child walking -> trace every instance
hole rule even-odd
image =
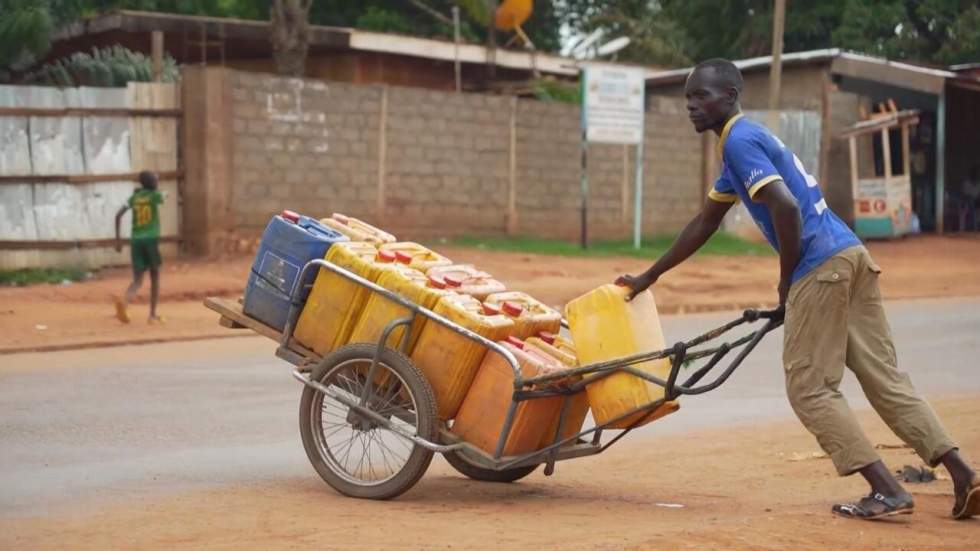
[[[162,324],[165,320],[157,314],[156,310],[159,294],[159,268],[162,263],[159,247],[160,228],[158,206],[163,203],[164,197],[157,189],[157,177],[152,171],[142,171],[139,175],[140,189],[136,190],[128,200],[127,204],[121,207],[115,218],[116,250],[121,252],[123,243],[120,237],[120,226],[121,218],[127,210],[132,209],[132,228],[130,242],[133,279],[122,298],[115,298],[116,316],[122,323],[129,323],[128,306],[140,289],[145,272],[149,270],[151,282],[150,310],[148,324]]]

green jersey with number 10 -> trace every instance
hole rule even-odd
[[[127,202],[132,209],[132,224],[131,239],[157,239],[160,235],[160,228],[158,207],[163,201],[163,196],[159,191],[146,189],[137,189]]]

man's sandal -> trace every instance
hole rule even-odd
[[[897,498],[887,497],[879,493],[875,493],[862,498],[856,503],[837,504],[832,507],[832,513],[841,517],[865,520],[874,520],[892,516],[913,513],[914,504],[911,497],[904,498]]]
[[[974,476],[970,486],[964,493],[956,495],[954,506],[952,513],[953,518],[959,520],[971,518],[972,516],[980,514],[980,477]]]

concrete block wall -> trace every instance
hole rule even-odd
[[[406,239],[511,233],[571,238],[579,235],[580,181],[579,111],[576,106],[500,96],[465,94],[410,88],[332,83],[229,70],[226,75],[231,148],[231,191],[235,230],[256,234],[274,213],[288,207],[317,217],[340,211],[383,226]],[[651,233],[677,231],[701,207],[701,141],[688,124],[681,101],[653,97],[648,114],[645,149],[644,232]],[[631,235],[634,150],[617,145],[589,145],[589,236],[597,239]],[[624,175],[624,154],[629,158]]]
[[[231,186],[236,217],[235,225],[241,228],[255,228],[264,226],[272,214],[287,208],[317,216],[325,216],[334,211],[364,214],[364,205],[374,206],[377,196],[376,184],[381,92],[379,88],[326,83],[311,80],[279,78],[264,74],[230,71],[233,182]]]
[[[458,234],[494,234],[503,232],[506,220],[509,174],[510,99],[506,97],[451,93],[414,88],[391,87],[389,93],[387,109],[384,224],[408,237],[448,236]]]

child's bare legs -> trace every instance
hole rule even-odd
[[[124,323],[129,323],[130,319],[128,313],[128,306],[132,301],[142,285],[144,271],[140,271],[134,274],[133,280],[128,287],[122,299],[117,299],[116,304],[116,315],[119,320]],[[154,305],[155,307],[155,298]]]
[[[142,284],[144,275],[145,272],[141,271],[134,275],[133,280],[127,289],[124,296],[124,306],[130,304],[138,292]]]
[[[149,321],[163,321],[161,317],[157,316],[156,309],[158,303],[159,291],[159,282],[160,278],[159,267],[152,267],[150,270],[151,287],[150,310]]]

